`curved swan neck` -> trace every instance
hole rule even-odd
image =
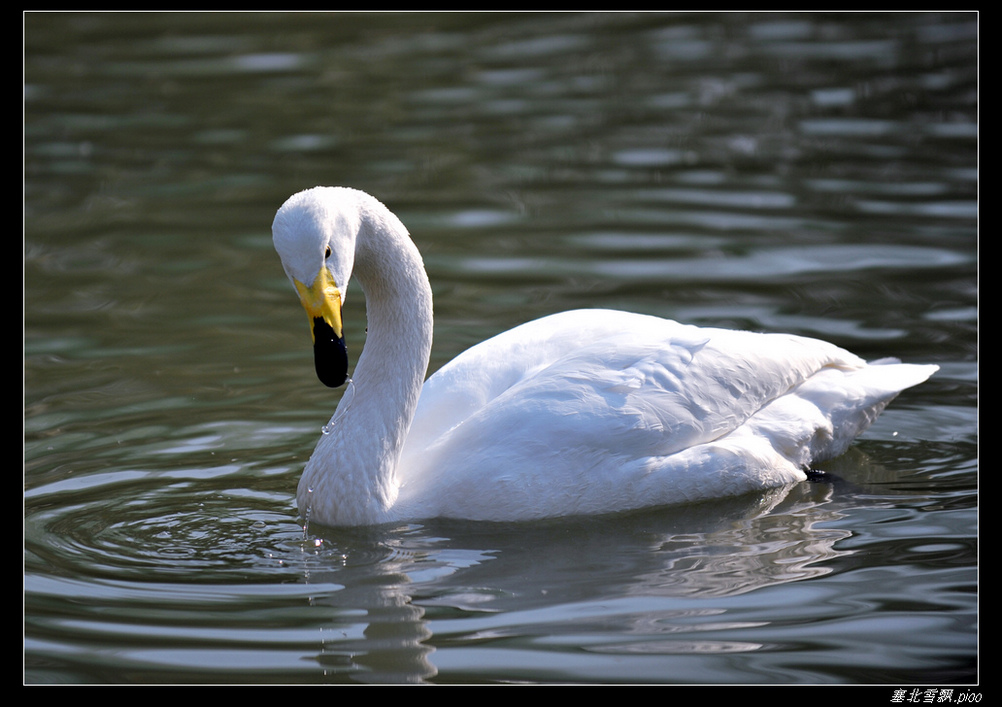
[[[298,487],[300,508],[311,508],[312,518],[327,525],[369,524],[390,519],[388,513],[396,498],[398,486],[395,470],[414,415],[429,360],[433,326],[431,287],[420,255],[401,222],[377,200],[358,191],[360,226],[356,237],[353,273],[366,297],[367,340],[352,377],[355,389],[338,412],[336,421],[329,433],[322,437]]]
[[[353,377],[359,395],[369,392],[369,388],[379,389],[383,395],[379,409],[387,416],[398,417],[390,408],[410,403],[397,411],[406,414],[405,425],[410,424],[430,357],[433,327],[432,292],[421,256],[402,223],[380,203],[374,199],[364,213],[356,244],[354,274],[365,296],[367,324],[366,342]],[[371,399],[373,406],[380,399]]]

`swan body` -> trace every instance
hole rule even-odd
[[[575,310],[529,322],[472,347],[424,381],[432,342],[432,295],[421,257],[402,223],[374,197],[353,189],[319,187],[295,194],[279,209],[273,224],[274,243],[311,323],[318,376],[333,387],[347,381],[347,358],[339,313],[351,276],[357,279],[366,297],[368,335],[350,386],[305,468],[298,490],[299,509],[308,519],[326,525],[361,525],[433,517],[510,521],[611,512],[727,497],[802,481],[809,464],[841,454],[901,390],[925,381],[938,367],[885,360],[869,363],[830,343],[803,337],[694,327],[650,316],[610,310]]]

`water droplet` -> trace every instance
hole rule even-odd
[[[332,431],[336,422],[345,414],[353,399],[354,393],[354,385],[352,379],[348,378],[346,382],[347,386],[346,390],[335,412],[331,418],[321,429],[323,435],[329,435]]]

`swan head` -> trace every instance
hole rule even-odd
[[[293,285],[307,314],[313,341],[316,372],[321,382],[330,387],[339,387],[348,377],[348,359],[342,324],[341,311],[354,261],[355,241],[360,228],[360,212],[356,204],[353,209],[352,190],[336,188],[318,187],[292,195],[278,211],[272,224],[273,242],[282,262],[283,268]]]

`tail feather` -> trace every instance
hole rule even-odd
[[[892,359],[882,359],[859,369],[847,371],[831,368],[820,371],[795,389],[764,408],[749,422],[755,433],[767,437],[778,452],[801,467],[842,454],[858,436],[868,428],[890,402],[903,390],[927,380],[939,367],[932,365],[903,364]]]

